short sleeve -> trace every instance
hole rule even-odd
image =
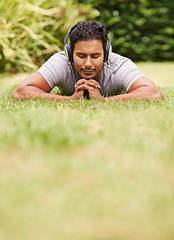
[[[117,71],[116,69],[115,74],[113,71],[113,85],[115,80],[116,84],[119,89],[122,89],[127,92],[131,86],[136,80],[144,75],[136,65],[129,59],[125,57],[121,57],[123,58],[120,60],[119,66],[117,66]]]
[[[67,60],[65,55],[64,52],[60,52],[62,53],[57,53],[55,54],[46,61],[38,70],[39,73],[43,76],[50,86],[52,88],[54,88],[56,86],[62,85],[66,75],[68,66],[68,60]]]

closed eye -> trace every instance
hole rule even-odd
[[[100,57],[102,55],[99,53],[94,53],[96,54],[92,54],[91,57],[92,58],[96,59]],[[80,53],[79,53],[76,55],[80,58],[85,58],[86,56],[86,54]]]
[[[92,58],[97,59],[99,57],[100,57],[101,54],[96,53],[98,54],[94,54],[93,53]]]
[[[80,58],[85,58],[87,56],[84,54],[78,54],[76,55]]]

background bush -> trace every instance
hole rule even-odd
[[[120,54],[128,57],[135,61],[162,61],[167,60],[174,61],[174,19],[173,15],[174,11],[174,0],[109,0],[111,1],[103,0],[79,0],[79,2],[82,2],[88,5],[90,4],[98,10],[99,14],[96,19],[102,23],[107,27],[109,34],[112,40],[113,51],[117,52]]]
[[[63,40],[65,35],[72,26],[80,20],[94,19],[104,24],[107,28],[112,41],[113,51],[130,58],[135,61],[174,61],[174,21],[173,16],[174,8],[174,4],[173,0],[112,0],[108,1],[104,0],[16,0],[0,0],[0,72],[7,71],[15,72],[16,71],[26,71],[30,69],[35,69],[39,66],[54,53],[63,49]]]
[[[35,69],[45,61],[52,54],[63,49],[63,40],[66,33],[77,21],[91,17],[94,12],[89,6],[75,3],[73,0],[1,0],[0,5],[0,71],[13,71]]]

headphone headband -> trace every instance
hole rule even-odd
[[[72,64],[73,60],[73,54],[71,42],[70,41],[67,45],[66,42],[66,41],[69,36],[71,31],[65,36],[64,41],[64,47],[65,53],[67,57],[68,61],[70,61]],[[111,40],[107,34],[107,40],[110,42],[106,43],[106,46],[104,50],[104,58],[103,62],[107,62],[108,61],[112,50],[111,41]]]
[[[64,39],[64,45],[66,45],[66,40],[69,36],[70,32],[68,32]]]

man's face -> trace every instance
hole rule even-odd
[[[103,65],[103,60],[104,56],[103,45],[102,40],[95,39],[93,40],[77,41],[75,44],[73,53],[74,65],[76,70],[82,79],[93,79],[98,80],[101,74],[101,70]]]

